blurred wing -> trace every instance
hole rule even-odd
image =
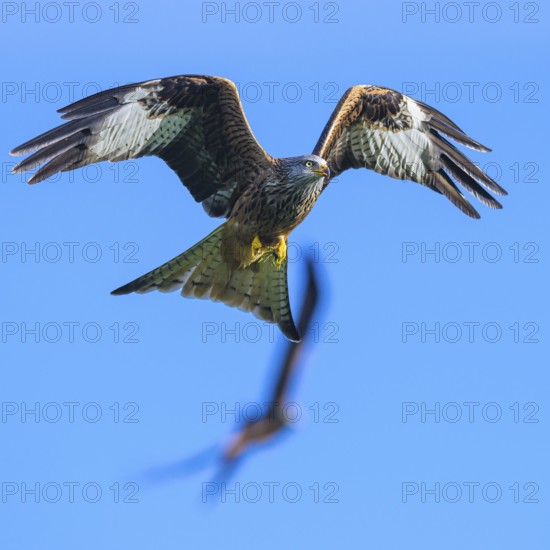
[[[312,258],[308,256],[306,259],[307,275],[307,283],[306,292],[301,307],[300,315],[298,323],[298,331],[302,338],[301,342],[287,342],[287,349],[271,399],[272,402],[283,404],[288,400],[286,396],[291,379],[292,374],[299,361],[300,355],[310,329],[315,312],[318,306],[320,290],[315,265]]]
[[[255,139],[245,117],[235,85],[229,80],[217,77],[193,75],[182,75],[123,86],[98,93],[59,110],[69,122],[31,140],[11,151],[12,155],[33,154],[13,168],[15,172],[23,172],[41,166],[28,183],[37,183],[58,172],[72,170],[89,164],[106,160],[118,161],[152,155],[160,157],[174,170],[196,200],[202,203],[209,216],[227,216],[232,193],[239,180],[249,181],[271,160]]]
[[[444,195],[456,206],[471,217],[479,218],[479,214],[464,197],[454,182],[460,184],[482,202],[492,208],[502,208],[501,204],[490,195],[488,191],[504,196],[507,192],[474,164],[442,135],[451,138],[461,144],[476,150],[486,152],[491,150],[468,136],[447,117],[432,107],[393,90],[369,85],[361,85],[350,88],[338,103],[313,152],[328,161],[332,178],[350,168],[364,167],[394,178],[418,182]]]

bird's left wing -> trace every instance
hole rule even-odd
[[[506,191],[490,178],[451,143],[444,136],[475,150],[485,152],[490,150],[464,133],[457,125],[436,109],[391,89],[368,85],[359,85],[348,89],[334,110],[313,152],[328,161],[332,178],[350,168],[366,168],[397,179],[415,181],[445,195],[452,203],[469,216],[479,219],[479,214],[465,198],[456,185],[456,181],[483,203],[492,208],[501,208],[501,204],[487,191],[506,196]]]

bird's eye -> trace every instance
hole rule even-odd
[[[313,166],[313,162],[311,161],[306,161],[305,166],[309,168],[311,168]]]

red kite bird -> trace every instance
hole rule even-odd
[[[435,109],[393,90],[369,85],[358,85],[347,90],[336,107],[311,155],[273,159],[257,142],[247,122],[235,85],[227,79],[212,76],[184,75],[127,85],[95,94],[60,110],[67,123],[25,143],[11,151],[15,155],[33,153],[14,168],[14,172],[23,172],[41,166],[28,183],[37,183],[58,172],[66,171],[104,160],[119,161],[153,155],[164,159],[210,216],[227,218],[226,222],[193,247],[170,261],[117,290],[112,294],[141,293],[153,290],[170,291],[181,288],[181,295],[214,300],[249,311],[261,319],[275,323],[290,340],[299,341],[300,337],[293,320],[288,299],[286,250],[288,235],[307,215],[330,180],[348,169],[364,167],[397,179],[414,181],[442,194],[469,216],[479,218],[478,214],[458,189],[455,181],[490,208],[502,207],[487,191],[500,195],[507,193],[444,137],[484,153],[489,149],[472,139],[447,117]]]

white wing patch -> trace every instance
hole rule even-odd
[[[135,101],[146,95],[144,91],[141,95],[136,92],[131,94],[127,97],[130,101],[123,104],[104,120],[102,126],[89,150],[96,157],[96,161],[109,160],[114,162],[124,160],[145,154],[152,155],[160,148],[171,142],[183,129],[191,119],[191,111],[181,113],[181,116],[157,117],[149,118],[147,109]]]
[[[414,125],[418,127],[423,122],[427,121],[431,117],[421,110],[421,109],[418,105],[415,100],[407,96],[402,96],[405,100],[407,109],[412,117],[415,124]]]
[[[418,181],[426,174],[428,169],[434,169],[433,164],[434,157],[431,151],[432,146],[428,137],[423,131],[416,128],[394,132],[390,132],[386,130],[373,130],[366,122],[352,131],[351,146],[353,155],[357,158],[362,158],[364,165],[380,173],[399,179],[411,179]]]

